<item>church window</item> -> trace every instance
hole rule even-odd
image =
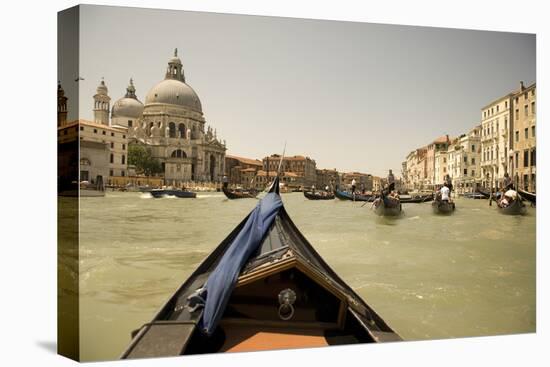
[[[174,122],[170,122],[169,125],[169,137],[171,138],[175,138],[176,136],[176,127]]]
[[[178,126],[179,136],[181,138],[185,138],[186,136],[186,128],[184,124],[182,123],[181,122]]]
[[[125,150],[126,146],[125,148],[125,144],[122,144],[122,150]]]

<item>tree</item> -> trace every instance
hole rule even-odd
[[[138,173],[142,173],[148,176],[155,175],[153,174],[163,173],[162,166],[159,160],[153,157],[150,149],[141,144],[129,144],[128,149],[128,164],[135,165],[136,169]]]

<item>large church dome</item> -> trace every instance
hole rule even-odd
[[[120,117],[124,117],[137,119],[141,117],[143,113],[144,107],[142,103],[138,100],[135,94],[135,88],[133,84],[133,80],[130,78],[130,83],[127,88],[127,92],[125,96],[116,101],[113,105],[112,110],[112,118]]]
[[[158,104],[166,104],[180,106],[198,112],[202,113],[202,108],[201,103],[196,93],[190,86],[185,83],[185,79],[181,61],[177,56],[177,48],[174,55],[169,61],[165,79],[153,87],[148,93],[145,100],[145,105]]]
[[[145,104],[147,105],[155,103],[176,105],[188,108],[198,112],[202,112],[201,102],[193,89],[182,81],[174,79],[165,79],[153,87],[148,93],[146,97]]]

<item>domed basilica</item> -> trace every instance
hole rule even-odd
[[[100,85],[94,98],[94,123],[128,128],[128,144],[144,144],[152,151],[152,155],[160,161],[163,166],[166,184],[179,185],[187,181],[210,182],[219,182],[224,173],[226,144],[216,137],[216,132],[206,125],[200,100],[195,92],[186,82],[182,63],[175,49],[174,56],[169,60],[164,79],[150,89],[145,98],[145,104],[138,100],[133,80],[131,78],[125,95],[114,103],[110,112],[109,109],[110,98],[103,80]],[[109,111],[112,118],[109,124]]]

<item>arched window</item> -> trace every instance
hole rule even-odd
[[[181,122],[178,126],[179,136],[181,138],[185,138],[186,136],[186,128],[184,124],[182,123]]]
[[[182,150],[180,149],[176,149],[178,150],[173,151],[171,155],[172,158],[187,158],[187,157],[186,153]]]
[[[169,125],[169,137],[171,138],[175,138],[176,136],[176,126],[174,122],[170,122]]]

